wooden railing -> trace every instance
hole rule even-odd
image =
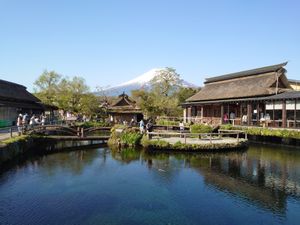
[[[213,141],[214,140],[219,140],[226,136],[229,136],[233,138],[236,138],[237,142],[239,142],[242,134],[243,136],[244,134],[245,139],[247,139],[247,135],[244,131],[236,130],[222,130],[217,133],[188,133],[168,132],[149,132],[147,133],[149,138],[152,139],[152,138],[157,139],[164,138],[177,137],[184,138],[184,142],[186,145],[187,139],[188,138],[195,138],[201,140],[208,140],[211,144]]]
[[[86,135],[96,131],[101,131],[110,132],[111,127],[96,127],[88,128],[76,127],[74,128],[67,125],[58,124],[56,125],[34,125],[18,126],[14,126],[2,128],[0,128],[0,140],[3,140],[18,136],[22,134],[44,133],[46,133],[49,131],[55,131],[67,134],[68,135],[80,137],[85,137]]]

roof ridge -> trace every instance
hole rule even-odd
[[[213,77],[209,78],[206,78],[206,81],[203,83],[206,84],[219,81],[220,81],[237,78],[249,76],[256,75],[261,73],[274,72],[278,70],[287,65],[288,62],[284,62],[284,63],[272,65],[270,66],[261,67],[253,69],[236,72]]]
[[[14,85],[22,87],[26,89],[27,89],[25,86],[20,84],[8,81],[0,79],[0,82],[5,83],[12,85]]]

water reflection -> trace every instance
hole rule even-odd
[[[286,211],[286,201],[289,196],[299,199],[300,195],[300,150],[286,149],[278,147],[259,146],[251,146],[246,152],[238,152],[210,154],[151,153],[139,152],[132,149],[126,149],[123,151],[113,151],[112,156],[117,160],[127,163],[134,161],[139,160],[150,169],[156,169],[160,173],[160,178],[168,181],[177,176],[180,171],[175,168],[191,168],[199,172],[204,178],[206,183],[209,187],[217,189],[268,209],[282,213]]]
[[[207,212],[215,210],[215,202],[220,201],[220,208],[238,200],[239,204],[232,204],[227,214],[215,215],[215,225],[233,220],[239,221],[238,217],[245,218],[234,211],[240,207],[254,217],[261,214],[259,210],[270,212],[271,216],[263,221],[271,223],[281,223],[272,216],[291,217],[288,212],[291,208],[290,203],[292,198],[295,203],[297,210],[300,199],[300,150],[276,147],[252,145],[247,151],[237,152],[208,154],[153,153],[129,148],[120,150],[107,148],[91,149],[58,153],[48,155],[32,157],[23,163],[19,163],[8,170],[0,172],[0,197],[6,204],[0,203],[0,221],[13,221],[18,213],[24,213],[22,207],[12,210],[6,207],[25,204],[29,199],[34,199],[46,209],[51,202],[51,210],[57,214],[61,210],[55,211],[58,207],[78,212],[77,204],[90,209],[82,212],[82,225],[86,219],[94,216],[98,221],[112,221],[119,212],[118,224],[131,223],[142,220],[146,224],[151,224],[153,216],[160,214],[161,219],[157,216],[157,221],[173,219],[174,224],[199,224],[201,219],[206,218]],[[51,217],[47,211],[39,210],[36,215],[42,214],[46,218]],[[35,204],[29,203],[26,209],[33,211],[37,208]],[[31,191],[31,183],[35,184],[35,192]],[[215,193],[221,194],[215,199],[211,199]],[[65,220],[65,214],[61,214],[61,221]],[[257,221],[243,221],[249,224]],[[149,216],[150,220],[142,217],[143,212],[145,217]],[[224,215],[231,219],[225,220]],[[130,212],[135,215],[129,217]],[[79,224],[80,218],[75,221]],[[35,221],[40,217],[36,216]]]

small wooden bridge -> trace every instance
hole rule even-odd
[[[52,136],[50,137],[56,139],[69,140],[97,140],[106,141],[109,139],[111,127],[92,127],[88,128],[78,127],[72,127],[65,125],[37,125],[32,127],[28,126],[23,128],[23,133],[26,134],[36,134]]]

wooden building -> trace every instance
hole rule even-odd
[[[110,120],[110,122],[115,123],[127,123],[129,124],[132,120],[133,119],[135,123],[141,121],[139,120],[143,119],[143,114],[141,110],[136,104],[136,102],[129,98],[129,96],[124,93],[120,95],[119,94],[117,101],[110,106],[108,106],[108,110],[107,110]]]
[[[22,113],[22,114],[26,113],[31,114],[39,114],[43,112],[44,108],[39,99],[34,96],[26,90],[26,87],[18,84],[2,80],[0,80],[0,126],[10,126],[15,124],[18,114]]]
[[[286,76],[286,71],[284,67],[288,63],[284,63],[275,65],[214,77],[206,79],[204,87],[198,93],[191,97],[183,104],[185,121],[204,123],[215,125],[225,123],[231,123],[237,125],[255,125],[281,127],[300,127],[300,93],[292,89],[291,85]]]

